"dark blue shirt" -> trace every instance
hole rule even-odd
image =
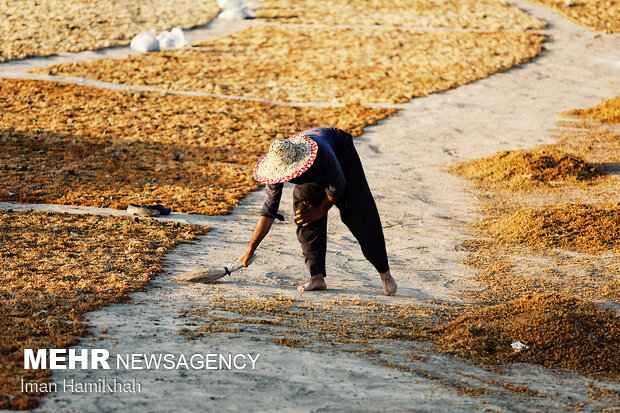
[[[311,167],[305,172],[298,177],[289,181],[296,184],[311,183],[318,183],[326,188],[325,190],[326,194],[334,198],[340,197],[344,192],[346,181],[341,165],[344,156],[349,156],[345,149],[347,133],[338,129],[331,127],[326,128],[316,128],[304,131],[302,132],[317,143],[318,149],[317,155]],[[283,183],[266,185],[266,199],[260,215],[268,217],[275,218],[278,211],[282,193]]]

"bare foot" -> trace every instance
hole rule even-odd
[[[381,279],[382,281],[384,293],[386,295],[391,296],[395,294],[397,290],[397,285],[395,281],[391,275],[389,271],[385,273],[380,274]]]
[[[327,287],[322,274],[318,274],[316,275],[311,277],[309,281],[305,284],[298,287],[299,292],[300,291],[326,290],[326,286]]]

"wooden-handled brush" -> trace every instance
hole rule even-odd
[[[244,267],[243,264],[237,262],[226,266],[187,272],[170,277],[175,281],[183,282],[206,283],[211,283]],[[252,257],[247,264],[250,264],[254,261],[255,257]]]

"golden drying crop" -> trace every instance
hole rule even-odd
[[[565,116],[581,119],[577,121],[572,120],[562,122],[561,125],[566,127],[555,131],[558,138],[557,147],[585,159],[590,163],[596,165],[597,169],[604,173],[608,174],[608,180],[609,186],[608,191],[612,201],[617,201],[617,195],[620,191],[620,181],[617,177],[620,161],[620,96],[603,101],[595,107],[586,109],[580,109],[564,112]]]
[[[477,182],[487,184],[499,184],[511,187],[525,187],[533,185],[546,185],[561,182],[573,182],[590,180],[600,175],[599,171],[579,157],[559,151],[553,147],[549,146],[528,150],[502,151],[490,157],[459,164],[451,168],[451,172]]]
[[[529,0],[531,1],[554,9],[561,14],[578,24],[593,30],[609,33],[620,33],[620,0]]]
[[[510,244],[523,244],[541,248],[561,248],[589,253],[620,252],[620,203],[591,205],[585,204],[570,204],[552,205],[519,211],[511,215],[505,216],[492,223],[488,227],[488,232],[499,241]]]
[[[107,207],[123,209],[130,203],[147,204],[161,202],[178,212],[213,214],[228,213],[241,198],[260,186],[251,176],[251,166],[266,149],[272,138],[287,136],[301,130],[317,126],[335,126],[359,135],[364,127],[392,113],[391,109],[374,109],[358,106],[339,108],[300,108],[226,99],[111,91],[58,83],[23,80],[0,80],[1,109],[0,130],[4,149],[0,154],[0,169],[4,175],[0,187],[0,199],[5,201],[38,202]]]
[[[580,118],[588,118],[596,120],[603,123],[620,123],[620,96],[617,96],[603,101],[595,107],[586,109],[577,109],[565,112],[562,114],[569,116]]]
[[[617,131],[618,122],[615,115],[619,101],[614,97],[593,108],[566,112],[568,116],[579,117],[579,121],[562,121],[554,134],[558,139],[557,143],[532,150],[503,152],[495,156],[459,165],[451,170],[475,181],[487,200],[480,208],[486,217],[473,226],[475,235],[482,238],[466,242],[464,246],[469,252],[465,263],[479,269],[474,278],[489,288],[464,293],[468,298],[484,302],[500,302],[533,293],[558,293],[600,302],[617,303],[620,289],[620,261],[616,258],[620,247],[617,235],[620,228],[620,213],[618,209],[618,196],[620,184],[617,173],[620,162],[620,137]],[[601,176],[590,180],[593,166]],[[532,185],[535,176],[539,179]],[[520,178],[532,174],[525,180]]]
[[[257,10],[257,18],[280,23],[299,23],[381,25],[431,27],[467,28],[491,30],[510,29],[540,29],[545,27],[546,23],[501,0],[370,0],[334,2],[327,0],[297,0],[293,2],[286,0],[264,0],[262,3],[264,7]]]
[[[131,0],[0,0],[0,14],[2,18],[0,25],[0,62],[32,56],[44,56],[67,52],[74,52],[128,44],[134,36],[144,30],[156,29],[158,31],[169,30],[175,27],[190,28],[207,23],[218,14],[219,10],[216,1],[177,0],[173,3],[165,0],[150,0],[146,2]]]
[[[480,391],[480,388],[468,388],[430,365],[428,370],[423,369],[427,356],[440,351],[485,363],[525,362],[589,373],[600,373],[614,377],[620,376],[620,360],[618,356],[620,321],[612,312],[602,310],[584,301],[555,294],[536,294],[493,306],[450,305],[446,303],[437,306],[391,305],[353,300],[315,302],[283,297],[267,297],[259,300],[227,299],[213,293],[206,306],[182,311],[189,320],[179,333],[192,340],[217,334],[250,335],[252,339],[273,342],[283,346],[298,347],[321,353],[339,351],[360,356],[389,367],[421,374],[447,387],[467,391]],[[510,345],[519,340],[530,346],[529,350],[516,354]],[[435,342],[439,347],[415,345],[421,342]],[[528,392],[527,388],[519,390],[509,386],[499,385],[513,391]]]
[[[0,356],[0,409],[30,409],[36,407],[40,395],[21,393],[20,380],[44,381],[49,376],[50,370],[23,370],[23,348],[65,348],[76,343],[89,332],[82,315],[111,303],[126,301],[128,293],[143,288],[151,278],[161,271],[163,255],[179,243],[187,241],[207,232],[209,228],[154,220],[136,220],[126,217],[108,217],[38,212],[0,212]]]
[[[277,343],[285,346],[306,348],[310,350],[327,351],[343,351],[357,353],[372,359],[390,358],[388,353],[377,349],[377,345],[384,345],[386,340],[390,343],[386,347],[394,351],[399,351],[398,346],[405,345],[400,350],[405,350],[408,360],[411,350],[407,342],[426,339],[424,323],[434,325],[442,320],[446,320],[447,314],[456,314],[456,308],[447,306],[439,308],[410,305],[389,305],[353,300],[342,300],[317,303],[291,298],[273,296],[255,300],[222,297],[218,294],[210,294],[208,306],[181,311],[190,319],[179,333],[192,340],[199,339],[205,335],[222,332],[241,334],[252,334],[253,338]]]
[[[119,83],[160,87],[179,90],[196,90],[211,93],[235,95],[294,102],[323,102],[402,103],[411,99],[465,84],[529,61],[541,51],[545,36],[526,32],[465,33],[425,32],[400,29],[367,29],[326,27],[254,26],[233,34],[202,42],[189,49],[151,53],[117,60],[108,59],[79,63],[68,63],[35,70],[38,73],[83,77]]]
[[[438,344],[448,353],[476,360],[491,362],[523,362],[543,365],[549,367],[560,367],[574,371],[605,374],[616,379],[620,378],[620,319],[611,311],[603,310],[588,302],[555,294],[535,294],[502,304],[469,311],[455,320],[436,329]],[[510,345],[519,340],[530,348],[520,352],[515,352]]]

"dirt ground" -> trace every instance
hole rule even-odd
[[[329,214],[328,291],[301,295],[294,287],[307,277],[291,221],[291,188],[286,186],[282,207],[287,219],[276,225],[261,247],[255,263],[214,285],[179,285],[170,279],[176,274],[234,260],[245,248],[264,197],[260,191],[247,196],[230,216],[174,215],[164,221],[197,223],[215,228],[196,243],[182,246],[166,256],[166,272],[152,282],[152,288],[132,295],[132,305],[114,305],[88,315],[98,340],[82,343],[82,347],[109,348],[120,354],[144,351],[149,353],[256,352],[262,353],[260,369],[242,372],[220,371],[209,374],[199,371],[127,371],[114,374],[122,380],[137,379],[143,383],[144,393],[126,396],[60,394],[44,398],[41,411],[178,409],[230,411],[236,409],[312,411],[331,410],[377,411],[377,406],[387,410],[451,411],[566,410],[613,411],[618,405],[619,382],[604,377],[526,363],[488,365],[441,353],[424,341],[415,341],[413,323],[431,323],[435,316],[471,306],[478,299],[505,300],[508,287],[520,295],[539,291],[527,284],[509,285],[495,297],[477,267],[463,263],[470,253],[467,241],[473,240],[470,225],[482,217],[480,192],[446,170],[451,166],[508,150],[527,149],[557,142],[560,137],[552,131],[562,119],[560,112],[596,106],[601,99],[619,95],[618,35],[596,35],[546,9],[520,0],[511,2],[549,23],[547,50],[529,64],[450,90],[407,102],[398,113],[364,129],[356,143],[382,217],[393,274],[399,284],[399,294],[392,298],[381,296],[380,283],[336,214]],[[302,309],[325,321],[334,302],[366,302],[388,314],[392,304],[411,307],[409,340],[384,340],[371,347],[385,357],[382,361],[365,347],[339,351],[323,346],[327,340],[311,336],[310,345],[287,335],[278,336],[241,316],[242,325],[220,324],[231,330],[209,331],[208,317],[235,317],[233,313],[213,314],[215,302],[242,305],[255,301],[263,305],[269,300],[304,300]],[[82,213],[119,214],[112,210],[1,203],[0,208],[32,208]],[[51,379],[95,380],[107,376],[103,371],[56,372]],[[588,300],[618,312],[616,298],[590,296]],[[512,344],[507,341],[533,339],[536,334],[504,337],[500,331],[502,351]],[[528,263],[533,270],[549,265],[555,257],[541,256]],[[289,321],[302,326],[303,315],[292,312]],[[562,280],[575,285],[584,278],[580,273]],[[548,201],[548,196],[534,193],[532,203]],[[587,148],[577,154],[587,162],[607,162],[587,158]],[[23,75],[41,62],[21,65]],[[465,322],[466,332],[454,334],[478,334]],[[589,272],[585,261],[577,264],[583,273]],[[483,346],[491,329],[478,337]],[[576,304],[564,311],[568,314],[582,306]],[[6,67],[16,77],[15,66]]]

